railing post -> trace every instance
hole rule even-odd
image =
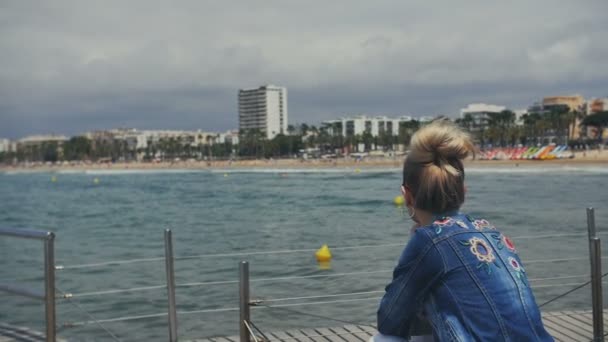
[[[167,284],[168,306],[169,330],[169,342],[175,342],[178,340],[177,331],[177,324],[178,326],[176,310],[175,289],[174,262],[172,238],[172,232],[170,229],[166,229],[164,233],[165,257],[165,263]]]
[[[54,246],[54,240],[55,236],[53,232],[48,232],[45,240],[44,241],[45,267],[45,309],[46,331],[46,342],[55,342],[56,338],[56,320],[55,297],[55,269]]]
[[[597,233],[595,223],[594,208],[592,207],[588,207],[586,213],[587,211],[587,217],[588,233],[590,241],[593,237],[597,237]]]
[[[601,251],[601,242],[597,234],[595,223],[594,210],[593,208],[587,208],[587,220],[589,236],[589,245],[590,255],[591,273],[592,299],[593,332],[594,337],[593,341],[604,341],[603,320],[603,307],[602,284]]]
[[[239,320],[240,342],[250,342],[250,336],[249,332],[245,323],[250,321],[250,309],[249,304],[250,300],[249,285],[249,263],[246,261],[241,261],[239,264],[239,307],[240,311]]]

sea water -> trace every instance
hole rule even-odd
[[[87,171],[48,173],[0,173],[0,226],[49,230],[56,233],[56,264],[67,268],[56,272],[57,289],[75,296],[70,300],[58,299],[57,316],[60,337],[75,340],[112,340],[94,320],[120,319],[102,325],[124,341],[167,341],[167,296],[165,288],[102,294],[98,293],[111,290],[165,285],[163,231],[170,227],[174,238],[176,290],[180,339],[238,334],[238,262],[245,259],[251,264],[251,296],[273,307],[253,307],[252,321],[264,331],[375,322],[377,302],[404,245],[411,225],[405,213],[391,202],[399,194],[400,176],[398,169],[259,170],[229,169],[209,171],[172,170],[150,171]],[[598,230],[608,230],[608,170],[604,167],[540,167],[474,168],[467,169],[468,194],[463,211],[487,219],[515,241],[539,304],[588,280],[589,266],[585,207],[595,206]],[[41,290],[44,278],[42,244],[37,241],[0,237],[0,282],[21,284]],[[43,303],[0,292],[0,321],[44,331]],[[542,310],[591,309],[589,286],[546,306]],[[335,248],[329,270],[317,265],[313,254],[323,243]],[[153,260],[112,265],[90,265],[104,262],[149,258]],[[300,250],[291,252],[231,256],[224,254]],[[156,314],[162,316],[128,320],[120,318]],[[68,323],[89,321],[83,326],[63,327]],[[346,249],[341,246],[384,246]],[[575,237],[561,237],[565,234],[581,234]],[[580,259],[567,261],[550,261],[554,259]]]

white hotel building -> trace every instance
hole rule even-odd
[[[490,118],[490,114],[499,113],[507,109],[505,106],[494,105],[490,104],[478,103],[473,103],[468,105],[464,108],[460,110],[461,118],[465,118],[468,114],[473,120],[471,130],[477,132],[485,130],[488,126]]]
[[[11,143],[9,139],[0,139],[0,153],[6,153],[11,152]]]
[[[238,94],[239,110],[239,131],[243,132],[250,129],[258,129],[265,133],[267,139],[271,139],[280,134],[286,134],[288,122],[287,99],[287,89],[283,87],[279,87],[272,85],[266,85],[258,88],[248,89],[241,89]]]
[[[354,117],[342,118],[335,120],[324,121],[322,124],[330,135],[341,135],[345,137],[349,136],[360,135],[368,131],[372,136],[376,137],[384,134],[387,135],[395,136],[399,135],[399,127],[401,122],[408,122],[415,119],[410,116],[404,116],[397,118],[391,118],[384,116],[369,117],[364,115]],[[432,120],[432,118],[424,117],[417,120],[421,122],[427,122]]]

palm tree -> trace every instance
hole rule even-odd
[[[582,124],[588,126],[596,127],[597,131],[598,142],[603,142],[603,133],[606,128],[608,128],[608,111],[601,111],[603,112],[598,112],[590,115],[584,118]]]
[[[498,113],[489,113],[488,130],[488,136],[493,143],[497,142],[501,146],[505,146],[507,141],[507,137],[509,129],[515,125],[515,113],[509,110],[504,110]]]
[[[586,109],[586,105],[584,104],[574,109],[569,110],[569,116],[568,114],[569,119],[568,128],[568,138],[569,140],[573,140],[575,135],[575,131],[577,127],[577,122],[579,122],[585,118]]]

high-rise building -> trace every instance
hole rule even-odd
[[[0,153],[6,153],[11,152],[11,144],[10,140],[0,138]]]
[[[472,122],[468,123],[470,130],[474,132],[480,132],[484,130],[488,127],[491,114],[499,113],[507,109],[503,106],[489,104],[479,103],[473,103],[468,105],[464,108],[460,110],[461,119],[471,118]]]
[[[244,132],[251,129],[258,129],[265,134],[267,139],[271,139],[280,134],[286,134],[288,122],[287,99],[287,88],[270,85],[266,85],[258,88],[250,89],[241,89],[238,94],[239,110],[239,131]]]
[[[580,95],[573,95],[569,96],[558,96],[544,97],[542,100],[542,106],[543,112],[549,112],[553,110],[580,111],[584,111],[585,99]],[[581,134],[581,121],[578,117],[573,123],[569,124],[569,139],[576,139],[580,138]]]
[[[608,111],[608,98],[596,98],[589,100],[587,103],[587,112],[588,114],[592,114],[604,111]]]

